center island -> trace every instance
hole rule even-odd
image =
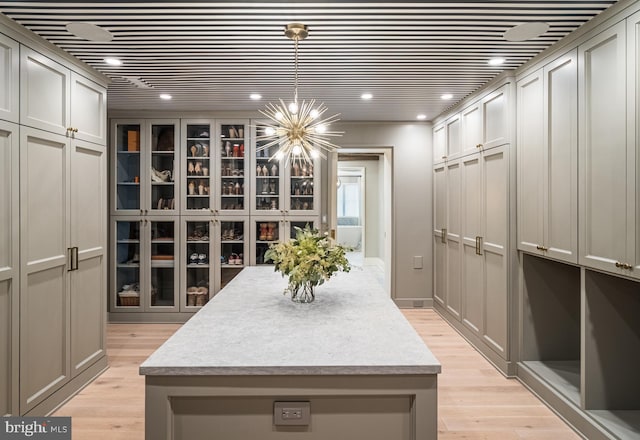
[[[314,440],[365,439],[370,440],[424,440],[437,438],[437,378],[441,365],[371,274],[357,267],[348,273],[340,273],[316,290],[316,300],[310,304],[297,304],[283,294],[287,281],[271,267],[246,267],[139,367],[146,384],[145,430],[147,440],[251,440],[309,439]]]

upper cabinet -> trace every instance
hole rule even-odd
[[[519,80],[517,84],[518,118],[517,128],[518,166],[518,249],[577,264],[577,56],[574,50],[553,61],[537,71]]]
[[[510,130],[511,126],[509,114],[510,110],[510,83],[506,83],[493,90],[483,97],[465,107],[459,112],[452,115],[442,123],[434,126],[433,153],[434,164],[466,156],[480,150],[486,150],[510,143]]]
[[[23,45],[21,49],[20,78],[20,123],[25,125],[59,134],[67,135],[70,124],[70,71],[64,66]]]
[[[102,145],[106,145],[106,122],[107,118],[106,113],[106,89],[94,82],[74,72],[71,72],[71,88],[70,125],[72,136],[75,138],[91,142]]]
[[[29,126],[102,145],[106,145],[106,88],[72,71],[55,61],[27,47],[21,46],[20,55],[20,123]]]
[[[629,37],[627,42],[625,21],[621,21],[578,47],[579,66],[579,144],[580,218],[580,264],[628,276],[640,277],[640,270],[636,267],[636,206],[637,200],[635,131],[637,122],[635,113],[638,70],[636,66],[638,51],[637,40],[638,36],[637,25],[640,16],[636,15],[629,19]]]
[[[19,122],[19,89],[18,85],[19,77],[19,43],[1,34],[0,35],[0,119],[16,123]]]
[[[288,163],[284,157],[278,160],[274,157],[278,149],[278,145],[273,145],[259,151],[256,150],[265,145],[266,141],[261,139],[255,141],[254,155],[250,169],[253,180],[251,203],[251,214],[262,216],[311,216],[318,215],[320,202],[319,197],[319,174],[315,171],[320,169],[320,160],[316,159],[313,163],[300,162]],[[254,139],[259,139],[265,127],[259,124],[255,127]]]

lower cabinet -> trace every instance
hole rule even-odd
[[[510,202],[509,179],[510,173],[509,144],[463,157],[456,161],[449,161],[443,166],[437,166],[434,170],[435,193],[434,268],[434,294],[436,308],[478,348],[506,373],[509,357],[508,348],[509,266],[509,213]]]
[[[105,148],[35,129],[21,127],[20,179],[20,223],[20,282],[21,286],[20,315],[20,414],[43,414],[57,406],[48,399],[55,393],[57,403],[65,398],[65,386],[92,367],[96,374],[106,367],[105,339],[104,288],[106,283],[105,260],[106,226],[106,175]],[[72,389],[78,384],[70,384]]]
[[[19,314],[18,287],[19,283],[18,234],[18,195],[15,191],[18,187],[19,152],[18,125],[6,122],[0,120],[0,416],[19,415],[19,409],[18,399],[19,357],[18,318]]]

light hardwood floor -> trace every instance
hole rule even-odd
[[[433,310],[404,310],[405,315],[442,364],[442,373],[439,377],[439,440],[473,440],[500,439],[552,440],[580,439],[575,433],[517,381],[503,377]],[[56,412],[56,416],[72,416],[73,440],[144,440],[144,378],[138,375],[138,365],[180,327],[174,324],[108,324],[108,351],[111,368]]]

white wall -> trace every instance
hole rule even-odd
[[[432,248],[430,239],[432,227],[432,183],[431,179],[432,159],[432,128],[431,123],[341,122],[331,128],[345,133],[336,141],[339,145],[346,148],[354,148],[391,147],[393,151],[392,188],[393,207],[392,222],[393,249],[392,262],[395,274],[392,280],[392,296],[400,306],[405,306],[424,305],[431,306],[432,290]],[[424,259],[422,269],[413,269],[414,256],[420,256]],[[326,197],[323,197],[323,215],[327,214]]]

